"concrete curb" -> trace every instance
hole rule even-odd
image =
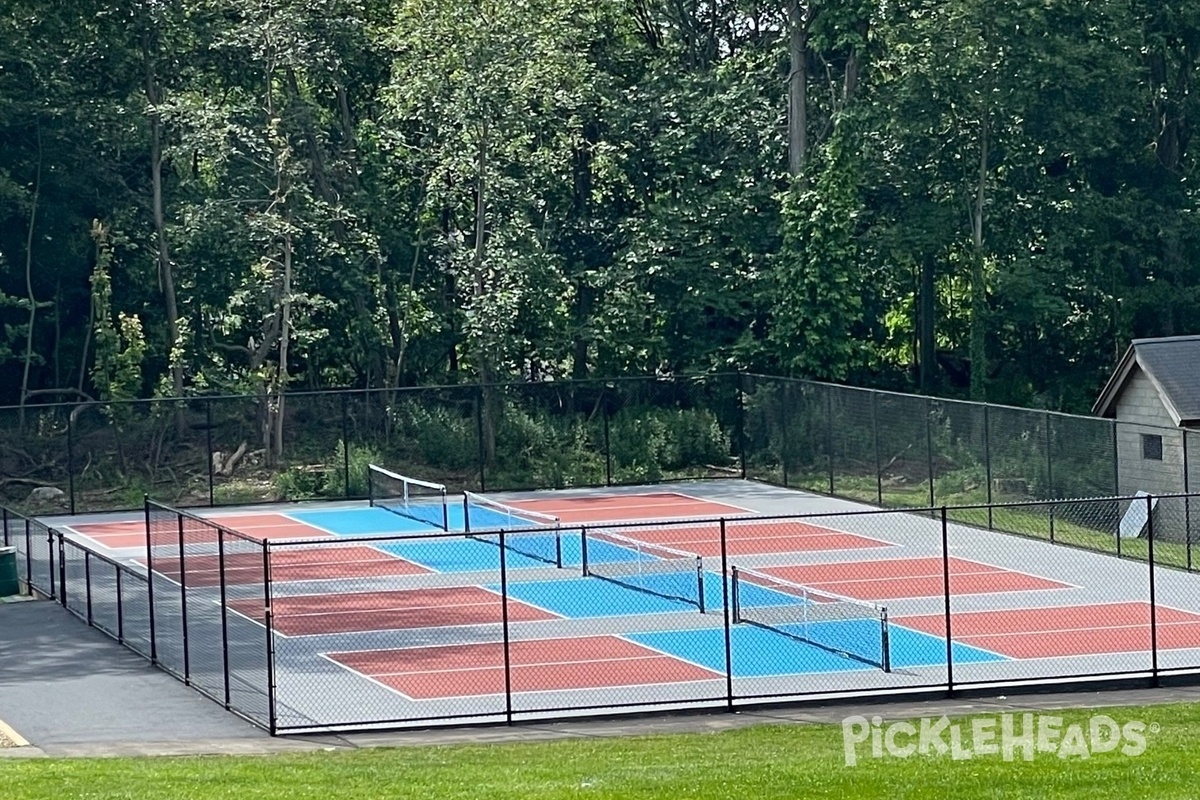
[[[2,720],[0,720],[0,737],[13,742],[11,747],[0,748],[0,754],[5,750],[28,747],[30,743],[13,728]]]

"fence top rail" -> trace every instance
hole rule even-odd
[[[781,376],[772,376],[759,373],[745,373],[746,376],[762,380],[781,381],[791,383],[852,392],[862,392],[916,400],[922,400],[973,407],[1008,410],[1038,415],[1048,415],[1060,418],[1067,418],[1111,426],[1116,420],[1087,415],[1037,408],[1029,408],[989,402],[982,402],[953,398],[947,398],[866,387],[860,387]],[[1168,426],[1139,425],[1138,427],[1154,428],[1159,427],[1165,430],[1181,430]]]
[[[173,507],[153,500],[147,497],[144,502],[147,509],[154,509],[194,521],[238,539],[260,546],[264,545],[269,540],[259,539],[250,535],[233,529],[212,520],[186,510]]]
[[[731,372],[692,374],[624,376],[559,380],[492,382],[475,382],[456,384],[434,384],[414,386],[361,388],[349,387],[335,387],[284,392],[286,398],[349,396],[354,395],[402,395],[441,391],[472,392],[481,389],[528,388],[543,389],[579,387],[602,388],[614,388],[618,385],[639,383],[654,384],[698,383],[740,377],[741,373]],[[260,401],[266,397],[253,394],[195,394],[181,396],[108,400],[88,400],[0,405],[0,412],[24,410],[69,409],[92,406],[162,405],[167,406],[182,403],[218,401]]]

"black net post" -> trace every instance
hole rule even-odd
[[[150,659],[152,665],[158,665],[155,614],[154,571],[154,549],[152,537],[151,509],[148,495],[144,495],[146,543],[147,587],[149,619]]]
[[[726,699],[727,710],[734,711],[733,701],[734,697],[732,661],[732,649],[730,579],[728,556],[726,520],[721,518],[719,524],[721,560],[724,650],[725,664]]]
[[[511,645],[508,600],[508,578],[506,553],[507,549],[506,534],[504,530],[499,530],[500,555],[500,569],[502,625],[502,638],[505,696],[505,717],[507,725],[513,725],[513,707],[512,670],[510,646]]]
[[[951,596],[948,539],[948,531],[947,508],[943,505],[940,510],[940,516],[942,547],[943,586],[944,592],[944,617],[946,644],[947,684],[948,693],[951,697],[955,695],[953,665],[953,643],[951,625]]]
[[[882,654],[881,665],[884,672],[891,672],[890,647],[890,637],[888,613],[885,607],[881,614],[881,648]]]
[[[222,661],[223,691],[223,705],[228,710],[231,706],[230,671],[228,617],[228,593],[226,567],[225,538],[225,530],[220,528],[217,531],[218,557],[218,573],[221,611],[221,639]]]
[[[588,565],[589,556],[588,551],[588,543],[587,530],[586,526],[580,526],[580,535],[581,539],[580,543],[581,551],[581,575],[586,578],[589,574]]]
[[[1149,576],[1150,632],[1150,640],[1152,671],[1152,680],[1155,687],[1159,686],[1159,670],[1158,655],[1156,593],[1154,543],[1155,539],[1154,528],[1154,512],[1155,498],[1149,495],[1145,497],[1147,520],[1147,537]]]

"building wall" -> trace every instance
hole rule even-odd
[[[1184,456],[1183,431],[1176,427],[1153,384],[1143,371],[1136,367],[1117,401],[1116,415],[1117,425],[1118,492],[1123,495],[1131,495],[1140,490],[1153,494],[1184,493]],[[1183,539],[1186,535],[1183,517],[1161,504],[1155,515],[1155,538]],[[1162,461],[1143,459],[1142,434],[1162,436]],[[1189,452],[1197,442],[1194,436],[1188,442],[1188,461],[1194,467],[1200,454]],[[1189,476],[1194,488],[1200,476]]]

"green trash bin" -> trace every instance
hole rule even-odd
[[[20,590],[17,565],[16,550],[12,547],[0,547],[0,597],[4,597],[18,594]]]

